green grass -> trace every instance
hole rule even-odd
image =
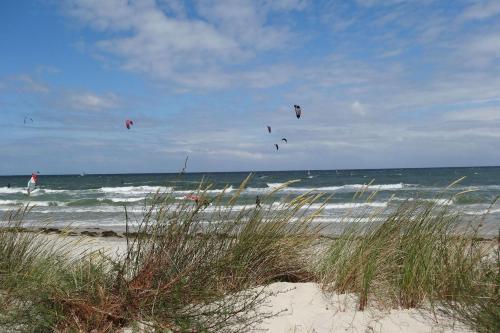
[[[431,201],[410,201],[402,203],[396,211],[380,222],[376,213],[358,217],[373,222],[348,224],[343,233],[332,241],[319,238],[319,230],[310,223],[322,210],[311,210],[310,205],[324,200],[321,195],[307,194],[283,200],[278,206],[263,208],[252,206],[242,210],[234,209],[247,182],[247,178],[234,194],[223,193],[210,199],[207,193],[209,185],[201,184],[196,193],[212,202],[210,215],[203,214],[206,206],[177,201],[168,193],[156,193],[150,197],[137,230],[128,233],[126,254],[119,257],[109,257],[100,252],[81,253],[85,248],[68,238],[25,231],[22,221],[31,210],[27,207],[4,216],[8,228],[0,229],[0,327],[9,331],[60,332],[111,332],[140,323],[157,330],[216,332],[244,331],[271,313],[258,314],[253,311],[269,296],[265,286],[276,281],[316,281],[321,283],[325,290],[358,295],[360,311],[372,304],[389,307],[418,308],[449,316],[480,332],[498,331],[499,315],[500,255],[497,241],[480,241],[475,228],[457,231],[457,221],[462,217]],[[376,194],[368,192],[366,200],[373,200]],[[356,200],[366,194],[362,191],[354,196]],[[261,201],[273,201],[271,193]],[[127,230],[131,221],[126,213]]]
[[[252,207],[238,211],[232,210],[246,184],[246,180],[239,190],[229,198],[223,193],[212,199],[216,212],[208,222],[203,214],[204,206],[175,202],[169,193],[155,193],[133,238],[127,240],[127,254],[119,259],[95,253],[75,257],[69,250],[74,244],[62,244],[41,234],[24,232],[18,229],[27,210],[18,211],[6,217],[11,228],[0,233],[0,287],[2,302],[0,309],[0,324],[13,330],[30,331],[88,331],[95,329],[100,332],[106,332],[139,322],[160,330],[230,331],[237,327],[244,330],[267,315],[256,315],[251,311],[263,301],[268,292],[262,286],[278,280],[291,280],[298,281],[312,278],[305,253],[318,238],[317,230],[309,225],[316,211],[304,214],[302,208],[320,199],[318,195],[304,195],[282,204],[276,211]],[[200,186],[199,193],[203,197],[209,187]]]
[[[499,308],[499,258],[491,258],[496,246],[498,252],[498,242],[481,240],[477,235],[477,228],[457,229],[457,223],[461,217],[458,213],[451,213],[446,205],[439,205],[434,201],[417,200],[402,203],[397,210],[382,222],[373,221],[363,225],[357,224],[347,228],[330,246],[321,266],[322,284],[325,290],[358,295],[358,308],[363,311],[370,303],[395,308],[421,308],[451,316],[478,331],[495,331],[500,323]]]

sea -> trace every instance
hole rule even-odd
[[[372,221],[373,212],[380,219],[394,211],[402,202],[416,200],[432,201],[450,210],[460,212],[465,219],[482,221],[481,233],[489,236],[498,234],[500,227],[500,202],[493,203],[500,194],[500,167],[468,167],[464,168],[422,168],[400,169],[348,170],[255,171],[251,173],[251,177],[232,210],[250,209],[255,206],[256,196],[260,197],[262,207],[274,208],[298,195],[309,193],[325,193],[323,211],[313,221],[332,226],[331,230],[348,222],[362,223]],[[51,225],[55,227],[92,228],[120,230],[125,229],[125,205],[135,221],[139,221],[153,194],[157,192],[169,194],[175,202],[183,202],[203,184],[210,186],[205,195],[209,197],[220,195],[227,197],[234,195],[242,182],[251,172],[218,172],[208,173],[120,174],[40,175],[38,189],[28,196],[25,188],[31,175],[15,176],[0,176],[0,216],[21,206],[29,204],[33,207],[24,222],[30,225]],[[210,221],[210,211],[215,212],[217,207],[209,206],[204,209],[205,218]],[[287,187],[271,195],[277,188],[291,181]],[[314,204],[309,209],[319,208],[323,201]],[[0,218],[0,224],[5,222],[5,218]],[[461,181],[450,187],[457,180]]]

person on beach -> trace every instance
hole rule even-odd
[[[257,194],[256,199],[256,203],[255,201],[256,205],[256,208],[260,208],[261,206],[261,201],[259,196]]]
[[[38,176],[39,172],[35,173],[36,172],[33,172],[29,181],[27,185],[27,191],[28,197],[32,191],[36,188],[38,180]]]

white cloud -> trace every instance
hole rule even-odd
[[[44,83],[38,81],[32,78],[31,76],[22,74],[24,75],[19,75],[14,78],[15,81],[21,82],[22,86],[21,89],[25,91],[31,92],[40,93],[44,94],[49,92],[50,90],[48,86]]]
[[[476,109],[457,111],[449,112],[445,114],[443,118],[446,120],[455,121],[474,121],[483,122],[500,121],[500,107],[496,108],[486,109]]]
[[[493,34],[484,35],[474,38],[467,46],[469,52],[472,56],[487,57],[492,59],[496,58],[500,58],[500,33],[491,33]]]
[[[358,101],[356,101],[352,104],[351,105],[351,111],[356,114],[359,115],[363,116],[366,115],[366,107]]]
[[[462,19],[467,20],[480,20],[485,19],[496,16],[500,14],[500,1],[496,0],[487,0],[485,1],[481,1],[472,5],[465,10],[462,15]]]
[[[119,99],[115,94],[111,93],[100,95],[94,93],[88,92],[69,92],[66,97],[64,104],[69,108],[78,110],[89,111],[101,111],[114,108],[119,105]]]
[[[196,15],[187,16],[183,3],[171,0],[158,3],[154,1],[126,1],[112,0],[104,2],[93,0],[80,1],[68,0],[65,4],[66,13],[96,30],[111,34],[112,37],[102,39],[95,43],[95,50],[103,55],[110,55],[119,59],[123,69],[163,80],[170,80],[184,85],[196,87],[220,87],[222,82],[226,82],[226,66],[239,65],[256,56],[259,52],[282,48],[291,40],[291,34],[283,25],[273,26],[266,23],[269,12],[280,10],[296,10],[304,8],[306,1],[286,0],[277,2],[244,0],[240,1],[200,1],[195,4]],[[231,71],[231,77],[245,72],[241,71]],[[241,75],[238,79],[243,80],[250,75]]]

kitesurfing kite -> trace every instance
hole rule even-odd
[[[24,124],[29,123],[33,123],[33,119],[31,117],[27,116],[25,116],[24,119]]]
[[[276,150],[279,150],[279,148],[278,144],[274,144],[276,148]]]
[[[285,142],[286,143],[287,143],[287,139],[285,138],[280,139]]]
[[[270,134],[271,132],[271,126],[267,126],[267,129]]]
[[[296,117],[299,119],[301,115],[301,107],[298,105],[294,105],[295,113],[296,113]]]
[[[133,124],[134,124],[132,120],[127,119],[125,123],[126,128],[129,129],[130,129]]]

